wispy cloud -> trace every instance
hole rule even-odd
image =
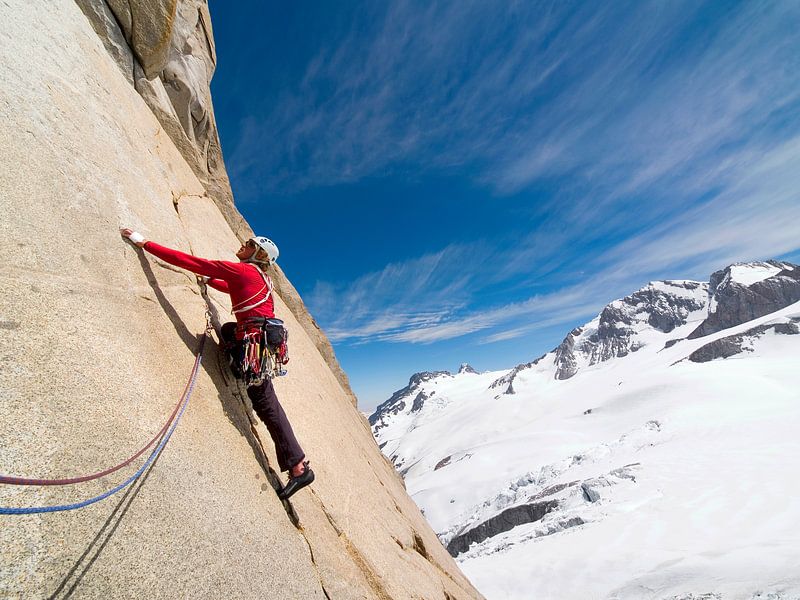
[[[448,319],[471,298],[470,284],[476,273],[469,266],[483,250],[479,242],[471,245],[454,244],[438,252],[400,263],[389,264],[380,271],[366,274],[349,284],[337,286],[326,282],[319,282],[309,297],[309,304],[320,321],[326,324],[326,330],[332,340],[386,338],[400,335],[408,330],[429,328]]]
[[[755,140],[773,113],[797,102],[798,43],[788,30],[800,22],[800,7],[792,3],[745,4],[718,12],[712,29],[700,35],[692,31],[701,7],[693,2],[644,2],[626,5],[535,2],[502,4],[469,1],[454,3],[398,2],[364,11],[353,27],[319,51],[294,89],[287,90],[265,118],[250,121],[228,161],[233,174],[247,173],[250,185],[276,190],[351,181],[402,165],[445,167],[468,164],[473,175],[501,193],[512,192],[540,179],[566,175],[616,188],[617,193],[641,191],[664,177],[703,169],[730,145]]]
[[[800,246],[800,139],[792,139],[755,158],[745,152],[738,164],[716,183],[722,187],[714,197],[698,206],[673,214],[662,222],[620,242],[594,257],[582,259],[582,270],[570,272],[561,285],[551,285],[551,291],[514,302],[492,305],[481,298],[489,288],[537,271],[544,273],[561,266],[566,233],[544,232],[505,251],[490,250],[483,244],[451,246],[440,252],[400,264],[389,265],[382,272],[367,274],[339,292],[329,284],[319,283],[311,301],[312,310],[322,310],[322,323],[328,322],[333,340],[361,343],[375,341],[431,343],[480,332],[486,333],[478,342],[492,343],[520,337],[547,326],[573,324],[578,319],[596,314],[608,301],[630,293],[656,276],[667,278],[706,277],[714,270],[736,261],[768,258],[789,253]],[[336,308],[336,314],[325,313],[325,307]],[[530,265],[533,256],[540,259],[539,265]]]
[[[467,0],[463,2],[365,4],[349,30],[324,43],[296,83],[281,95],[267,116],[248,121],[227,165],[249,193],[333,185],[402,169],[458,171],[501,198],[547,184],[548,194],[534,199],[542,216],[527,236],[499,248],[497,240],[447,245],[439,252],[392,264],[349,282],[318,282],[308,302],[333,341],[430,343],[479,332],[485,344],[515,338],[546,325],[570,323],[655,277],[702,277],[731,261],[787,254],[800,246],[800,40],[800,4],[789,2],[759,3],[636,2],[626,3],[515,2],[503,4]],[[496,290],[512,291],[503,299]]]

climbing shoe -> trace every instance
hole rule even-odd
[[[281,500],[286,500],[299,490],[313,482],[315,477],[313,472],[310,468],[308,462],[304,462],[304,470],[302,474],[298,476],[292,476],[290,471],[290,478],[288,482],[278,495]]]

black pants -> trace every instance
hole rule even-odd
[[[267,379],[261,384],[249,386],[246,391],[256,413],[266,426],[275,445],[280,471],[288,471],[304,459],[305,455],[296,438],[290,423],[277,397],[271,380]],[[236,323],[230,322],[222,326],[221,335],[224,341],[230,343],[235,343],[235,333]]]

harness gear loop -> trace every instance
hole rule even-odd
[[[287,371],[282,367],[289,362],[288,349],[288,333],[282,320],[274,318],[260,317],[252,317],[235,325],[234,330],[229,332],[230,339],[226,340],[225,347],[234,376],[244,381],[246,385],[257,385],[267,379],[285,375]]]

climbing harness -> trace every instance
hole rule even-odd
[[[256,317],[248,319],[237,326],[237,339],[240,335],[242,340],[230,342],[227,349],[232,358],[232,367],[239,372],[237,374],[248,386],[262,383],[266,378],[271,379],[277,376],[285,376],[286,370],[282,367],[289,362],[288,347],[288,333],[282,320],[275,318]]]
[[[89,475],[78,477],[58,479],[35,479],[18,477],[0,476],[0,483],[18,485],[67,485],[92,480],[114,472],[132,462],[159,439],[159,443],[136,473],[122,483],[107,492],[86,500],[71,504],[51,506],[29,507],[0,507],[0,514],[31,514],[57,512],[78,509],[100,501],[125,488],[138,479],[162,451],[178,424],[187,406],[195,386],[197,376],[201,364],[205,342],[212,330],[210,311],[206,310],[206,326],[190,376],[178,403],[165,424],[156,436],[145,446],[127,460],[114,467]]]

